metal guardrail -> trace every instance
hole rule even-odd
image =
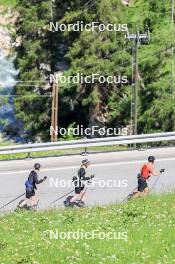
[[[86,139],[78,140],[66,141],[62,141],[46,143],[28,144],[11,146],[1,147],[0,150],[0,154],[26,153],[39,152],[52,151],[68,149],[83,148],[105,146],[124,145],[142,143],[149,143],[167,141],[175,141],[175,132],[168,132],[164,133],[144,134],[140,135],[124,136],[108,137],[104,138]]]

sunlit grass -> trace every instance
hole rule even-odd
[[[122,264],[143,264],[174,263],[175,257],[175,194],[167,194],[162,196],[154,196],[143,199],[136,199],[122,205],[114,205],[106,207],[102,207],[79,209],[53,210],[42,212],[18,212],[6,215],[0,217],[0,263],[10,264],[13,263],[26,263],[51,264],[64,263],[107,264],[113,263]],[[126,232],[127,236],[109,240],[103,239],[59,239],[50,239],[49,230],[61,232],[75,232],[79,230],[83,232],[91,232],[95,229],[97,233],[102,232],[106,233],[111,232],[119,234],[119,232]]]
[[[14,5],[16,2],[16,0],[0,0],[0,5]]]
[[[62,150],[54,151],[36,152],[30,153],[30,155],[31,158],[44,157],[58,156],[67,155],[80,154],[86,150],[84,148],[77,148],[79,149],[74,149]],[[103,147],[91,147],[87,149],[87,151],[91,153],[96,152],[116,151],[128,150],[127,149],[127,147],[123,146],[105,146]],[[0,160],[7,160],[20,159],[24,159],[28,157],[29,157],[29,155],[26,153],[21,153],[17,154],[0,154]],[[1,146],[8,146],[13,145],[13,143],[11,144],[5,142],[0,144],[0,148],[1,150]]]

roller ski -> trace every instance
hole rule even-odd
[[[74,196],[68,196],[64,202],[63,202],[65,207],[68,208],[66,207],[73,208],[82,208],[86,207],[84,202],[80,200],[77,200],[73,202],[70,202],[73,197]]]
[[[21,200],[17,206],[15,210],[15,211],[20,210],[32,211],[36,211],[37,209],[37,208],[39,201],[38,201],[36,205],[30,206],[32,205],[24,204],[22,207],[21,204],[26,200]]]

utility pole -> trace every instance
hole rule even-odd
[[[49,0],[51,1],[50,4],[50,8],[51,18],[53,18],[54,14],[53,8],[54,9],[55,0]]]
[[[130,121],[131,131],[133,130],[133,85],[134,81],[133,80],[134,72],[134,68],[133,53],[133,47],[132,50],[132,55],[131,59],[132,71],[132,78],[131,76],[132,80],[131,83],[132,81],[132,88],[130,92],[131,100],[130,110],[131,114],[130,117],[131,117]],[[132,133],[133,135],[133,132]]]
[[[51,142],[56,142],[57,140],[57,136],[58,120],[58,84],[56,84],[55,81],[52,85],[52,101],[51,118]]]
[[[174,79],[174,46],[172,46],[172,68],[171,66],[172,70],[172,86],[173,98],[175,94]],[[171,0],[171,19],[172,31],[174,28],[174,23],[175,7],[175,1],[173,0]]]
[[[56,142],[57,140],[58,122],[58,84],[54,81],[52,84],[51,88],[52,90],[52,101],[51,118],[51,130],[50,128],[51,134],[51,142]],[[54,10],[55,0],[49,0],[51,1],[50,4],[51,4],[50,7],[51,18],[54,19]]]
[[[139,42],[138,38],[136,38],[135,43],[135,78],[134,76],[135,81],[134,98],[134,132],[133,130],[135,136],[136,134],[137,136],[138,118],[138,90],[138,48]]]
[[[138,30],[135,34],[129,34],[129,32],[127,32],[126,38],[130,41],[134,41],[135,45],[135,62],[134,79],[134,125],[133,134],[137,135],[138,131],[137,132],[138,127],[137,122],[138,124],[138,87],[139,89],[138,80],[138,49],[140,44],[148,44],[150,39],[150,37],[149,30],[147,33],[141,34],[140,34]]]
[[[174,80],[175,76],[174,71],[175,73],[174,60],[174,47],[172,43],[172,59],[171,70],[172,86],[171,88],[172,92],[172,97],[174,101],[175,99],[175,89]],[[172,32],[175,33],[173,32],[174,28],[174,24],[175,8],[175,1],[173,0],[171,0],[171,22]],[[172,116],[173,124],[173,130],[175,130],[175,110],[173,110],[173,118]]]
[[[51,142],[54,142],[54,133],[53,129],[55,128],[55,85],[53,82],[52,87],[52,102],[51,117]]]
[[[58,131],[58,95],[59,91],[58,88],[58,84],[55,84],[55,131]],[[57,133],[55,133],[55,143],[57,140]]]

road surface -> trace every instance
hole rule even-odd
[[[175,147],[170,148],[152,149],[140,151],[136,150],[119,152],[102,153],[94,154],[90,154],[86,157],[82,157],[82,155],[55,157],[25,160],[7,161],[0,161],[0,207],[21,194],[25,192],[24,184],[35,162],[38,162],[42,164],[42,169],[38,177],[48,176],[48,180],[38,186],[37,195],[40,198],[39,209],[45,209],[50,207],[48,206],[63,207],[64,198],[54,204],[50,205],[51,202],[73,189],[71,182],[72,178],[77,172],[82,159],[87,158],[91,161],[92,164],[88,170],[88,174],[95,174],[95,178],[93,184],[87,189],[86,202],[88,206],[100,205],[104,205],[117,202],[121,202],[137,185],[137,175],[142,165],[147,159],[149,155],[156,155],[156,165],[157,169],[165,168],[166,172],[161,176],[153,191],[156,192],[165,192],[175,190]],[[19,200],[5,207],[3,210],[10,210],[15,208]],[[156,179],[154,176],[149,181],[149,186],[152,186]]]

